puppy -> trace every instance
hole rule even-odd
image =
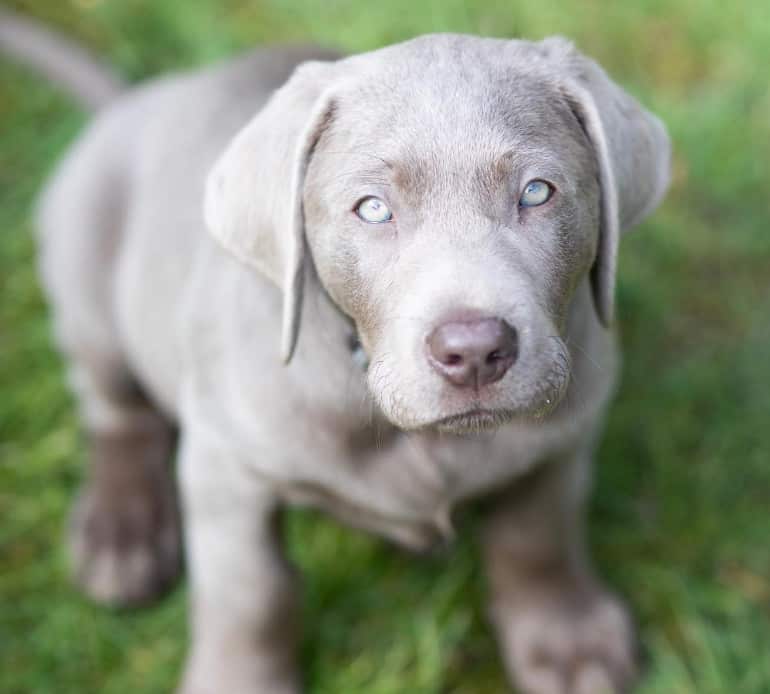
[[[663,125],[563,38],[536,42],[433,34],[350,58],[312,49],[265,49],[204,71],[162,78],[126,92],[101,110],[58,168],[42,198],[39,213],[41,272],[90,443],[90,470],[73,517],[72,542],[77,581],[92,598],[110,604],[136,604],[153,598],[171,584],[179,569],[180,535],[174,483],[167,464],[179,427],[179,474],[191,589],[192,643],[180,689],[183,694],[295,694],[302,689],[297,664],[297,590],[280,542],[280,512],[288,504],[306,504],[415,549],[425,548],[449,534],[452,507],[495,490],[482,536],[492,619],[510,678],[523,693],[584,694],[626,691],[634,679],[634,639],[627,613],[591,570],[582,531],[592,458],[613,386],[616,352],[611,326],[619,239],[657,207],[668,185],[669,144]]]

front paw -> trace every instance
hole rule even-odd
[[[227,688],[222,688],[220,684],[204,683],[199,685],[192,683],[185,683],[178,689],[176,694],[221,694],[226,691],[229,694],[301,694],[301,690],[296,685],[290,684],[264,684],[256,682],[252,682],[239,689]]]
[[[250,658],[247,654],[235,655],[231,652],[227,655],[218,654],[215,659],[193,654],[188,660],[183,678],[175,694],[263,694],[302,694],[302,689],[297,672],[291,669],[285,671],[283,662],[274,674],[265,674],[272,669],[272,663],[256,652]]]
[[[528,600],[521,595],[517,597],[515,606],[499,604],[493,608],[492,617],[500,637],[504,660],[511,677],[523,694],[618,694],[629,691],[636,678],[635,641],[632,625],[627,613],[619,601],[603,590],[596,588],[574,594],[568,592],[533,596]]]
[[[167,447],[155,437],[131,435],[93,441],[90,479],[81,491],[72,513],[69,534],[69,542],[75,581],[92,600],[116,607],[134,606],[152,601],[170,587],[180,572],[181,560],[181,535],[175,488],[167,466]]]

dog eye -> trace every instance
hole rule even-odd
[[[519,205],[523,207],[532,207],[541,205],[548,201],[552,195],[554,189],[551,185],[544,181],[540,180],[532,180],[526,186],[519,200]]]
[[[393,216],[391,210],[383,200],[373,196],[369,196],[360,201],[355,208],[355,212],[359,218],[368,223],[378,224],[387,222],[391,220]]]

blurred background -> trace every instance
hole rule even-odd
[[[530,1],[393,0],[377,3],[346,0],[31,0],[6,3],[78,39],[133,81],[214,61],[258,44],[313,41],[351,51],[367,50],[424,32],[450,31],[536,39],[555,33],[567,35],[668,124],[675,148],[673,185],[666,201],[653,218],[624,239],[619,276],[619,321],[625,357],[622,384],[599,456],[591,515],[591,538],[602,574],[633,604],[648,664],[642,694],[767,694],[770,690],[770,120],[770,6],[767,1],[641,0],[626,3],[595,0]],[[82,442],[59,360],[51,345],[47,312],[36,280],[29,214],[45,175],[86,122],[86,114],[39,77],[0,58],[0,693],[158,693],[172,689],[186,644],[184,585],[157,607],[125,614],[91,606],[69,585],[63,535],[68,508],[82,472]],[[483,585],[473,540],[474,512],[466,513],[457,546],[444,556],[417,560],[310,513],[293,512],[289,524],[291,554],[306,574],[304,664],[311,692],[319,694],[481,694],[506,691],[495,647],[483,615]]]

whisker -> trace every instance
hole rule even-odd
[[[580,344],[573,340],[570,343],[570,339],[568,336],[567,341],[568,347],[570,344],[579,350],[589,361],[592,365],[600,371],[604,373],[605,368],[593,359],[593,358]]]

